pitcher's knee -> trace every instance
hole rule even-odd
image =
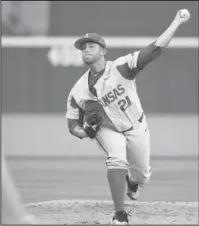
[[[140,184],[144,185],[145,184],[149,181],[152,173],[151,169],[149,170],[144,170],[140,172]]]
[[[147,183],[150,179],[152,172],[152,170],[151,169],[147,170],[135,170],[134,168],[133,172],[130,172],[130,178],[135,182],[141,185],[143,185]]]
[[[128,165],[128,162],[124,160],[114,157],[108,157],[106,161],[106,166],[107,164],[108,169],[115,169],[113,168],[118,169],[127,169]]]

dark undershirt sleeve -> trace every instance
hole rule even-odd
[[[164,48],[160,47],[155,45],[155,42],[152,43],[146,47],[140,50],[137,61],[137,68],[141,69],[140,70],[144,69],[147,65],[159,56],[162,52]]]

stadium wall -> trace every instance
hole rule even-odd
[[[64,50],[58,47],[53,49],[47,48],[2,48],[2,109],[3,113],[58,113],[65,114],[66,100],[71,88],[86,69],[81,63],[80,59],[76,56],[74,52],[67,48]],[[157,59],[140,72],[137,77],[138,92],[146,113],[198,113],[198,48],[194,49],[168,49]],[[137,49],[129,48],[110,48],[108,55],[108,59],[113,60],[120,56]]]

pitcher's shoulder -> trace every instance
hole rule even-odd
[[[74,88],[75,88],[80,85],[82,85],[82,83],[86,80],[87,82],[86,78],[87,80],[89,70],[85,71],[87,72],[84,72],[76,82],[73,87]]]

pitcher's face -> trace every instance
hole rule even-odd
[[[82,50],[81,48],[83,62],[88,65],[92,64],[98,61],[103,57],[104,57],[105,54],[103,53],[105,52],[103,46],[102,48],[99,44],[92,42],[87,42],[82,45]]]

